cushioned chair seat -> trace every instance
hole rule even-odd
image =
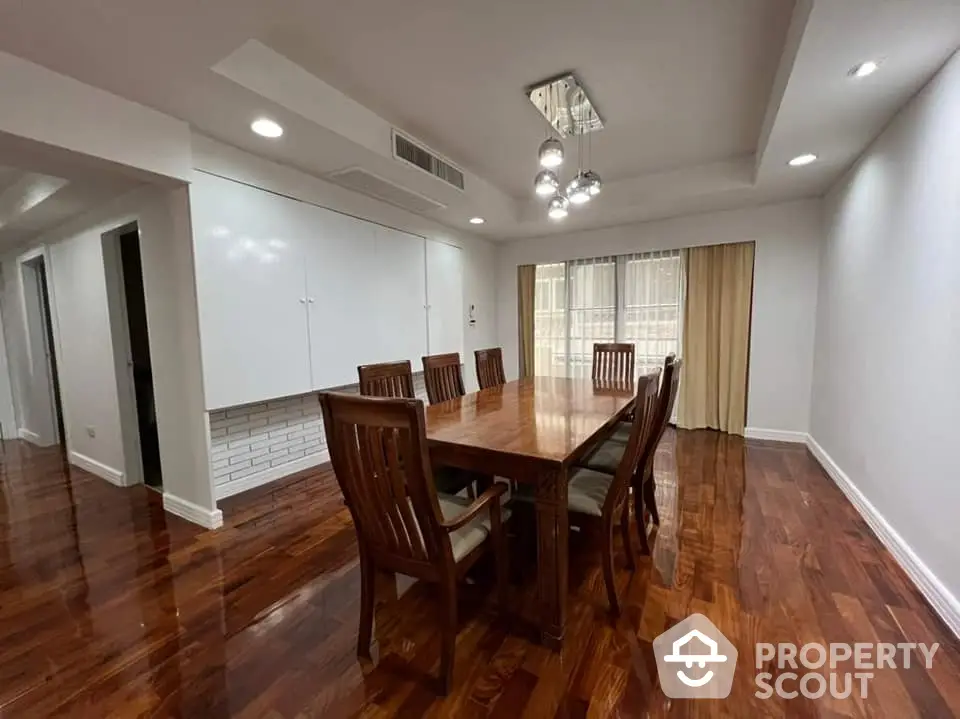
[[[613,441],[625,444],[629,441],[629,438],[632,427],[632,422],[618,422],[614,431],[610,436],[607,441]]]
[[[574,470],[568,485],[568,510],[598,517],[602,517],[602,508],[613,479],[611,475],[583,468]]]
[[[602,508],[613,477],[609,475],[583,468],[577,468],[572,472],[568,485],[568,511],[582,513],[598,517],[602,516]],[[520,484],[514,500],[530,503],[534,501],[534,495],[533,488],[529,485]]]
[[[449,534],[453,552],[454,560],[458,561],[476,548],[486,539],[490,532],[491,524],[489,511],[483,511],[467,524]],[[445,521],[449,521],[454,519],[465,511],[475,501],[457,496],[439,494],[438,499],[441,512]],[[505,509],[502,512],[502,520],[509,518],[509,510]]]
[[[626,443],[619,442],[611,439],[601,442],[596,449],[592,452],[580,463],[582,467],[609,475],[615,474],[623,456],[626,448]]]

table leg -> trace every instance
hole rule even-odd
[[[568,535],[567,478],[565,470],[542,471],[536,482],[535,508],[537,520],[538,584],[539,609],[541,613],[541,641],[544,645],[556,650],[560,649],[564,639],[568,585]]]

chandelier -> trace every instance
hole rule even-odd
[[[541,82],[527,89],[527,96],[548,122],[550,126],[547,137],[539,147],[538,158],[541,169],[534,179],[534,188],[537,195],[547,199],[547,215],[557,221],[569,215],[569,207],[586,204],[602,190],[602,181],[598,173],[589,168],[592,138],[588,136],[584,153],[584,135],[603,129],[603,122],[583,87],[574,75],[567,74]],[[553,133],[563,137],[574,134],[577,138],[577,170],[567,184],[563,185],[560,180],[559,169],[566,158],[562,140]],[[585,156],[588,168],[584,169]]]

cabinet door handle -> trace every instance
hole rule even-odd
[[[309,299],[308,297],[308,302],[312,304],[313,303],[315,302],[315,299],[311,297]]]
[[[299,301],[300,304],[305,304],[306,302],[306,298],[300,298]]]

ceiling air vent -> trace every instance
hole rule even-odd
[[[330,174],[326,177],[339,185],[386,202],[393,205],[421,214],[443,209],[447,206],[430,198],[405,188],[359,167],[351,167]]]
[[[395,157],[425,171],[462,191],[464,187],[464,176],[462,171],[439,157],[426,148],[416,143],[393,129],[393,145]]]

